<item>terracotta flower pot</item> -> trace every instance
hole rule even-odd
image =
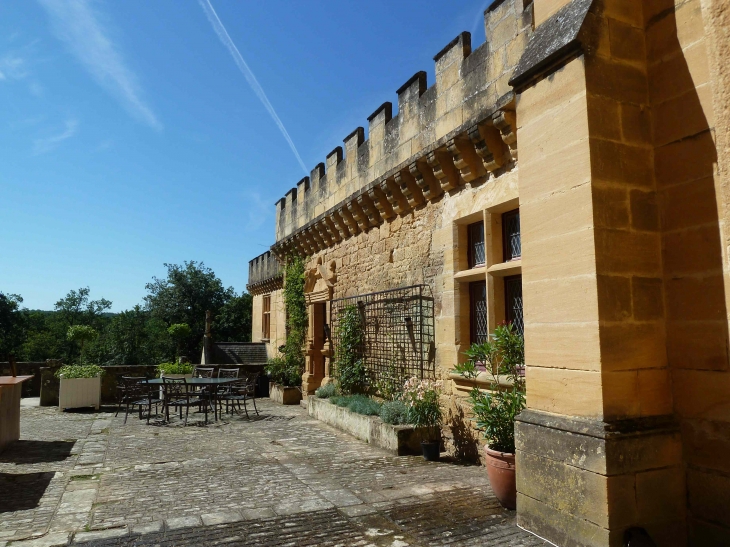
[[[498,500],[505,508],[514,510],[516,507],[516,479],[515,454],[499,452],[486,447],[486,467],[491,486]]]

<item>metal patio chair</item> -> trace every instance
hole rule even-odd
[[[158,397],[159,391],[149,384],[147,378],[141,378],[125,377],[125,404],[126,407],[125,412],[124,424],[126,424],[131,406],[133,412],[136,406],[139,410],[139,418],[141,421],[143,408],[147,407],[147,424],[149,424],[153,404],[157,413],[157,406],[163,402]]]
[[[200,393],[195,386],[187,382],[186,378],[163,378],[164,398],[164,409],[166,421],[170,422],[170,407],[177,408],[181,419],[183,418],[182,413],[183,408],[185,408],[184,426],[188,425],[187,424],[190,406],[204,407],[205,415],[205,422],[206,426],[208,422],[208,408],[214,411],[209,398],[202,398]]]

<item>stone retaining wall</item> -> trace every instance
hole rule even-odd
[[[308,412],[311,417],[324,422],[350,434],[375,446],[392,452],[398,455],[421,454],[421,448],[420,443],[427,438],[429,431],[425,428],[418,428],[408,425],[392,425],[384,423],[379,417],[362,415],[355,413],[346,408],[336,406],[327,400],[310,395],[307,399]]]

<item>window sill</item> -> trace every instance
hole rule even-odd
[[[475,379],[466,378],[455,372],[449,372],[449,378],[454,381],[455,393],[457,395],[467,396],[474,386],[478,386],[480,390],[491,391],[492,381],[492,375],[481,371]],[[506,388],[510,387],[514,384],[504,375],[498,375],[497,379],[500,386]]]
[[[491,266],[487,269],[487,272],[492,275],[498,277],[504,277],[521,274],[521,259],[508,262],[499,263]]]
[[[486,274],[487,270],[486,266],[479,266],[468,270],[464,270],[454,274],[454,278],[460,281],[484,281],[486,278]]]

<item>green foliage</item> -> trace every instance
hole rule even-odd
[[[364,415],[379,415],[381,406],[380,403],[363,394],[353,394],[355,395],[335,396],[329,398],[330,402],[338,406],[346,408],[353,412]]]
[[[187,323],[191,330],[189,336],[179,341],[178,352],[193,360],[201,354],[206,311],[211,310],[215,325],[216,318],[227,302],[236,295],[232,287],[225,288],[220,280],[211,269],[206,267],[202,262],[186,261],[183,265],[166,264],[167,276],[163,278],[154,277],[152,282],[146,284],[145,288],[148,292],[144,299],[146,308],[153,317],[161,320],[167,325]]]
[[[206,310],[212,310],[214,338],[219,341],[249,341],[251,333],[251,296],[245,293],[236,296],[231,288],[225,289],[213,272],[201,263],[187,262],[182,266],[166,265],[169,273],[165,279],[154,278],[152,283],[147,284],[148,295],[145,299],[145,308],[138,306],[117,314],[108,313],[112,302],[103,298],[91,300],[89,287],[72,290],[56,302],[54,311],[28,310],[20,309],[21,297],[0,293],[0,359],[11,350],[19,361],[43,361],[47,359],[62,359],[67,362],[98,363],[105,366],[122,365],[150,365],[173,360],[181,353],[195,360],[201,352]],[[99,336],[82,340],[75,335],[68,337],[70,327],[87,327],[95,330]],[[189,333],[175,340],[168,330],[169,326],[184,323],[190,327]]]
[[[408,418],[409,422],[418,427],[436,428],[441,426],[442,420],[442,414],[439,402],[439,398],[441,390],[441,383],[428,380],[420,380],[415,377],[413,377],[405,383],[403,392],[402,399],[408,409]]]
[[[402,395],[404,384],[408,377],[404,367],[398,367],[392,361],[389,365],[387,372],[379,374],[378,378],[375,383],[376,393],[387,401],[394,401],[399,399]]]
[[[186,341],[190,339],[192,335],[192,331],[190,327],[187,323],[177,323],[167,327],[167,332],[175,343],[176,347],[176,357],[180,356],[185,346]]]
[[[191,374],[193,371],[193,365],[189,363],[171,362],[165,362],[158,365],[158,374],[161,375],[163,374],[168,375],[180,375]]]
[[[400,425],[409,423],[408,418],[408,408],[403,401],[397,400],[392,400],[390,401],[385,401],[382,405],[380,411],[380,417],[383,422],[392,425]]]
[[[336,396],[338,395],[338,391],[335,383],[331,382],[323,386],[322,386],[315,390],[315,395],[319,398],[325,399]]]
[[[285,373],[289,382],[294,382],[294,375],[298,376],[296,383],[286,384],[291,386],[301,384],[301,376],[305,367],[304,345],[306,338],[308,326],[308,316],[306,302],[304,294],[304,263],[301,257],[295,256],[288,259],[285,270],[285,279],[283,293],[287,319],[287,337],[283,353],[286,364]]]
[[[366,392],[368,385],[368,376],[363,359],[364,334],[361,315],[356,305],[350,305],[341,310],[336,333],[338,344],[335,350],[335,373],[342,391],[347,394]]]
[[[56,371],[55,376],[59,378],[62,376],[66,379],[87,378],[93,378],[98,376],[102,376],[105,372],[102,368],[94,364],[78,364],[76,365],[65,365],[61,367]]]
[[[66,337],[70,341],[79,343],[82,347],[84,343],[94,340],[98,336],[98,332],[93,327],[86,325],[74,325],[69,327]]]
[[[465,353],[469,358],[469,362],[456,367],[456,371],[466,378],[474,379],[480,371],[479,367],[485,367],[491,378],[491,392],[484,392],[475,386],[470,393],[470,401],[473,407],[477,427],[483,431],[490,448],[511,454],[515,452],[514,433],[514,425],[516,417],[525,407],[525,381],[522,371],[524,360],[524,340],[511,324],[499,326],[491,335],[489,340],[480,344],[474,344]],[[507,388],[500,386],[498,375],[504,375],[512,385]]]
[[[222,307],[214,322],[214,333],[216,341],[229,342],[250,342],[252,331],[252,306],[253,296],[245,292],[240,295],[231,297]]]
[[[19,351],[26,335],[27,320],[25,315],[20,309],[20,305],[23,301],[21,296],[13,294],[5,294],[0,291],[0,358],[6,359],[5,355],[15,354]]]
[[[271,381],[284,387],[296,387],[301,385],[301,380],[302,370],[297,363],[289,360],[283,357],[276,357],[268,360],[265,370]]]

